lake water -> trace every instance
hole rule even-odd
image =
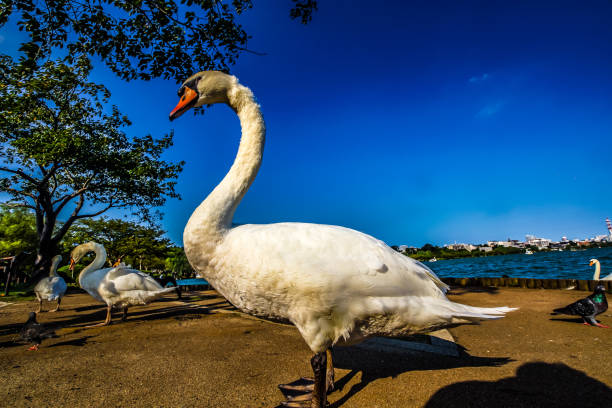
[[[520,254],[449,260],[442,260],[435,262],[424,262],[440,277],[502,277],[502,275],[518,278],[563,279],[593,279],[594,267],[589,267],[589,259],[596,258],[601,262],[601,277],[612,273],[612,247],[574,251],[550,252],[535,253],[531,255]]]

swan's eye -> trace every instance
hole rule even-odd
[[[180,88],[179,89],[177,93],[179,97],[183,96],[185,89],[185,87],[183,86]]]

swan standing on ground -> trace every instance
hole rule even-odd
[[[100,269],[105,263],[107,255],[103,245],[93,242],[89,242],[75,247],[71,254],[71,269],[85,255],[90,252],[95,252],[95,260],[82,270],[78,278],[80,286],[97,300],[107,305],[107,314],[104,322],[90,327],[103,326],[111,324],[111,311],[112,307],[123,309],[122,321],[126,320],[129,306],[146,304],[175,289],[174,287],[168,288],[163,288],[149,275],[140,271],[123,267],[106,268]]]
[[[61,299],[64,295],[66,293],[67,287],[65,280],[56,273],[58,266],[62,259],[61,255],[56,255],[52,260],[49,276],[41,279],[34,288],[35,293],[39,303],[37,313],[41,313],[43,300],[52,301],[57,300],[57,305],[55,309],[48,311],[50,312],[54,312],[58,311],[60,307]]]
[[[315,377],[311,407],[324,407],[333,375],[329,349],[336,343],[355,343],[372,336],[398,336],[431,331],[452,325],[483,319],[495,319],[514,309],[505,307],[493,308],[472,307],[450,302],[445,296],[448,287],[426,266],[395,251],[377,239],[357,231],[337,226],[300,223],[231,226],[234,212],[256,175],[262,161],[265,133],[263,117],[251,91],[238,83],[237,78],[217,71],[195,73],[179,89],[180,102],[170,114],[171,121],[192,107],[225,102],[238,114],[242,128],[242,137],[235,161],[224,179],[193,213],[184,230],[184,247],[190,265],[236,307],[245,312],[259,317],[294,323],[315,355],[311,361]],[[303,406],[309,402],[292,400],[286,406]]]
[[[595,271],[593,276],[593,280],[612,280],[612,274],[609,275],[600,279],[600,270],[601,272],[600,262],[596,259],[591,259],[589,265],[590,266],[596,265],[595,266]]]

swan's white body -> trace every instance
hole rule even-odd
[[[451,325],[482,319],[501,318],[510,308],[477,308],[450,302],[445,296],[447,286],[426,266],[395,251],[377,239],[357,231],[337,226],[297,223],[284,223],[265,225],[244,225],[230,228],[234,211],[255,177],[262,159],[265,135],[263,118],[250,90],[239,84],[235,77],[216,72],[195,74],[186,81],[182,89],[198,88],[198,101],[190,106],[184,97],[171,114],[171,120],[190,107],[225,101],[239,116],[243,133],[236,159],[225,178],[193,213],[184,231],[184,248],[190,264],[236,307],[255,316],[291,322],[296,326],[314,353],[323,352],[337,342],[350,343],[372,336],[396,336],[429,331]]]
[[[62,259],[62,258],[59,254],[53,258],[49,276],[42,279],[38,282],[34,288],[34,291],[39,302],[43,300],[54,301],[62,298],[65,294],[67,289],[67,285],[64,279],[56,273],[57,268]]]
[[[106,252],[103,246],[92,241],[81,245],[73,250],[73,259],[77,260],[88,252],[94,251],[96,255],[94,261],[82,270],[79,276],[79,285],[93,297],[97,300],[104,303],[108,306],[123,308],[134,305],[144,305],[176,289],[172,288],[164,289],[150,276],[140,271],[121,267],[99,269],[106,263]]]
[[[600,278],[601,269],[600,262],[596,259],[591,259],[590,262],[591,267],[594,263],[595,267],[595,271],[593,276],[593,280],[612,280],[612,274],[605,276],[607,277]]]

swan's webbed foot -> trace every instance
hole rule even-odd
[[[291,408],[310,408],[314,406],[317,407],[319,406],[313,405],[313,396],[311,392],[307,394],[303,394],[299,395],[293,397],[289,396],[286,401],[281,402],[281,406]]]
[[[311,364],[315,375],[314,379],[310,378],[302,378],[289,384],[282,384],[278,386],[288,400],[281,402],[281,406],[292,408],[322,408],[328,405],[326,395],[334,389],[334,371],[331,356],[331,350],[329,349],[324,353],[316,353],[311,360]]]
[[[610,326],[605,325],[598,322],[596,324],[597,327],[604,328],[610,328]]]
[[[39,350],[39,346],[40,345],[36,344],[28,348],[28,351],[37,351]]]
[[[87,328],[99,327],[111,325],[112,324],[111,317],[111,311],[112,307],[113,306],[109,305],[107,307],[107,314],[106,318],[104,322],[93,325],[85,326]]]
[[[291,383],[285,384],[279,384],[278,387],[282,392],[291,394],[292,393],[303,393],[312,392],[314,388],[314,378],[309,378],[301,377],[301,378]]]
[[[56,308],[52,310],[48,311],[51,312],[56,312],[60,310],[60,307],[61,299],[62,298],[58,299]]]
[[[105,322],[107,321],[96,324],[85,326],[85,328],[92,328],[99,327],[108,326],[112,325],[112,322]]]

